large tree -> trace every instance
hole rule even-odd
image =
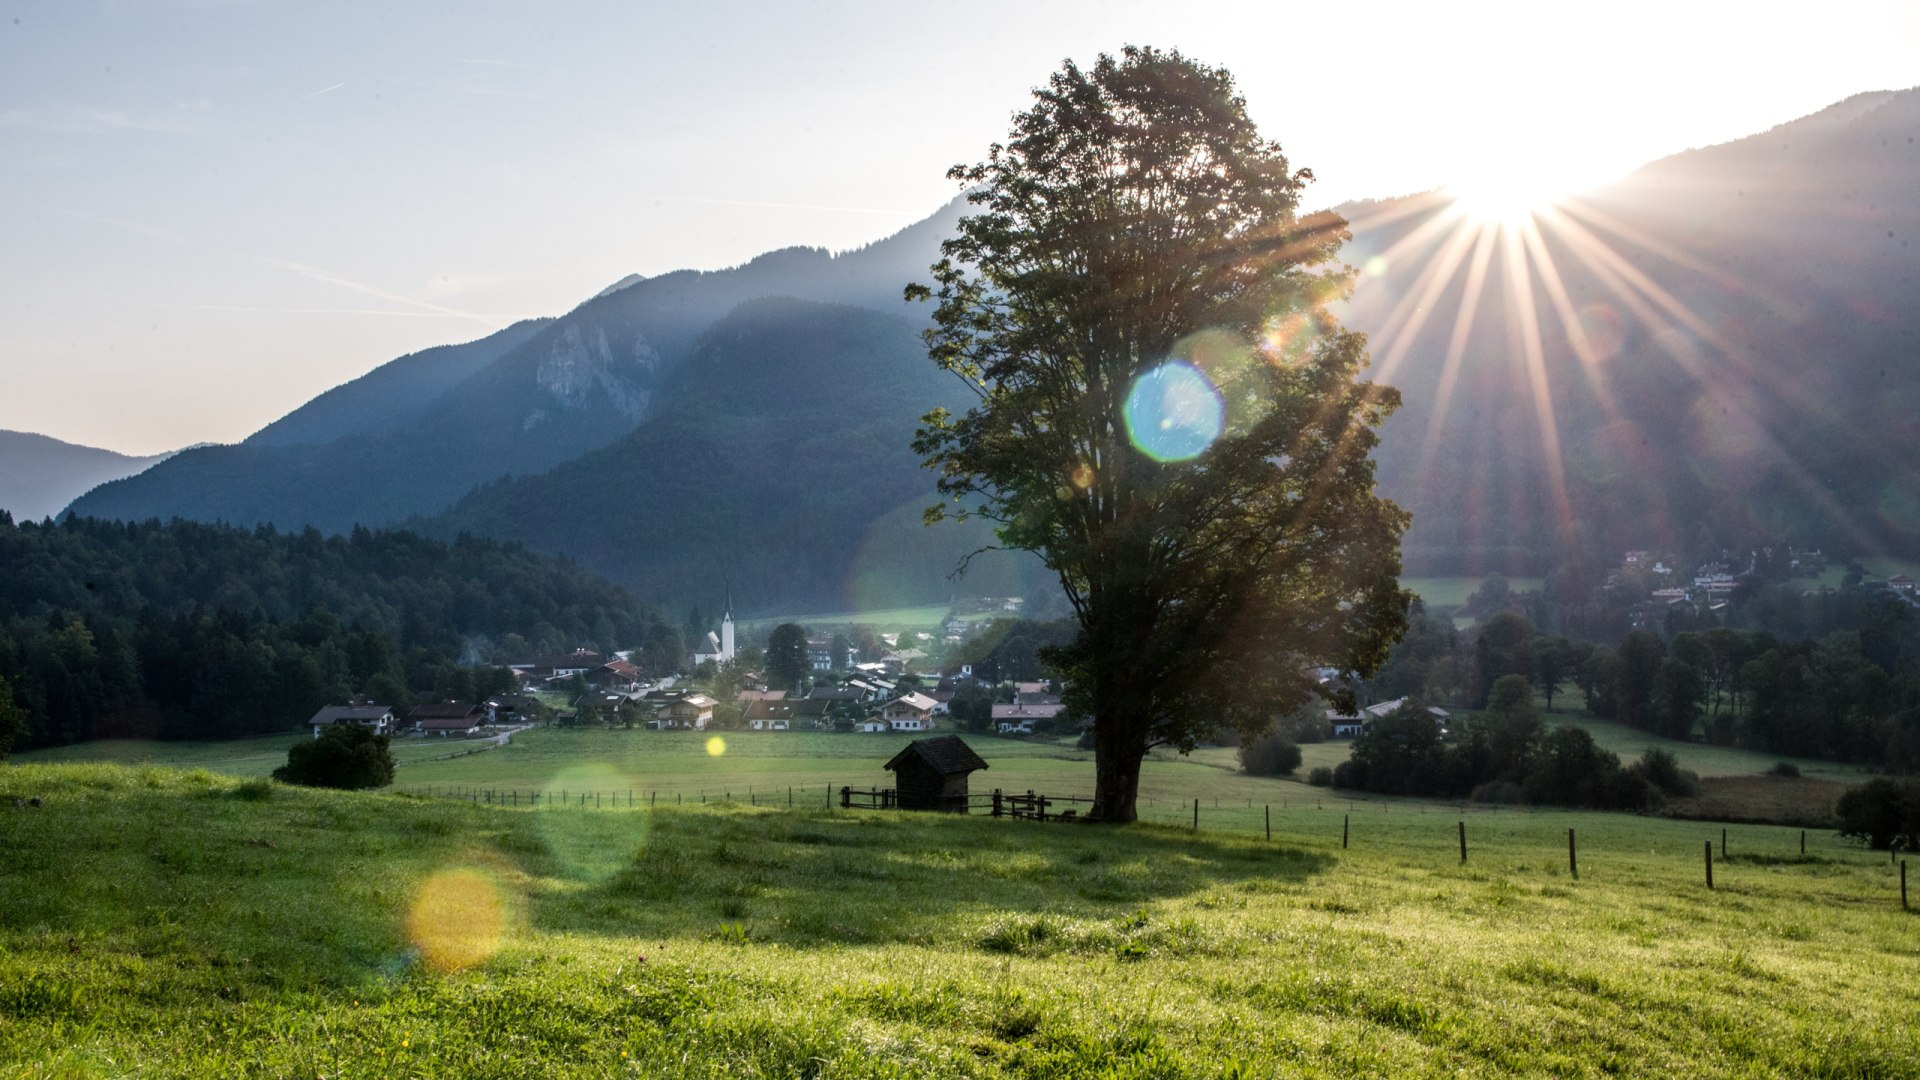
[[[1334,214],[1297,215],[1310,172],[1291,169],[1278,144],[1260,137],[1228,73],[1170,52],[1130,47],[1087,68],[1065,64],[984,163],[952,169],[978,211],[962,219],[933,270],[934,286],[909,286],[909,298],[938,298],[929,353],[979,396],[965,414],[929,413],[915,442],[951,500],[928,514],[990,518],[1002,545],[1036,552],[1058,576],[1079,625],[1077,639],[1048,657],[1071,684],[1069,701],[1094,718],[1096,818],[1133,821],[1141,760],[1155,744],[1187,748],[1224,719],[1253,729],[1305,702],[1316,690],[1315,665],[1370,674],[1404,627],[1409,595],[1398,587],[1398,540],[1408,516],[1374,493],[1374,428],[1398,403],[1394,391],[1356,380],[1366,361],[1364,338],[1339,326],[1326,307],[1349,290],[1350,271],[1334,262],[1347,225]]]
[[[793,691],[811,668],[810,653],[805,629],[797,624],[783,622],[770,633],[765,658],[769,685]]]

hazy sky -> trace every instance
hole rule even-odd
[[[277,3],[266,0],[0,1],[0,426],[136,453],[240,438],[314,395],[407,351],[480,336],[519,317],[560,313],[626,273],[731,266],[773,247],[857,247],[926,215],[954,194],[944,169],[979,157],[1057,64],[1136,42],[1174,48],[1233,70],[1262,129],[1318,175],[1313,203],[1415,192],[1499,170],[1545,170],[1552,183],[1604,180],[1659,156],[1756,132],[1862,91],[1920,85],[1920,3],[1881,3],[1174,3],[973,0],[967,3]]]

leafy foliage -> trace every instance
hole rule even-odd
[[[1242,770],[1250,775],[1265,776],[1278,776],[1291,775],[1302,763],[1302,753],[1298,745],[1280,733],[1270,733],[1245,740],[1238,749],[1238,757]]]
[[[369,725],[346,723],[326,727],[316,739],[296,743],[289,750],[287,763],[273,772],[274,779],[299,785],[353,790],[384,787],[392,782],[395,764],[389,749],[389,736],[375,732]]]
[[[938,299],[928,353],[977,396],[967,412],[930,411],[915,441],[958,516],[990,519],[1003,546],[1037,552],[1061,582],[1081,630],[1074,643],[1051,654],[1078,706],[1095,718],[1096,818],[1133,821],[1141,757],[1155,743],[1190,748],[1202,732],[1249,711],[1289,710],[1316,690],[1303,669],[1319,660],[1370,673],[1402,629],[1408,597],[1394,584],[1405,514],[1373,494],[1374,429],[1398,402],[1393,390],[1354,381],[1366,359],[1363,338],[1340,327],[1327,310],[1350,282],[1331,262],[1347,233],[1335,215],[1295,216],[1310,172],[1293,170],[1278,145],[1259,136],[1228,74],[1171,52],[1131,47],[1084,70],[1068,62],[982,163],[951,170],[979,211],[961,220],[927,286],[910,286],[908,296]],[[1185,362],[1220,396],[1221,432],[1192,455],[1150,455],[1130,435],[1129,396],[1171,358]]]
[[[1908,851],[1920,847],[1920,779],[1879,777],[1843,793],[1835,808],[1841,820],[1841,834],[1865,840],[1872,848],[1886,849],[1897,843]]]
[[[790,689],[795,688],[811,669],[811,659],[805,629],[797,624],[783,622],[770,633],[765,658],[769,682],[774,686]]]

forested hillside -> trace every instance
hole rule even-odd
[[[467,536],[446,544],[403,532],[356,529],[344,537],[175,522],[126,525],[73,517],[58,525],[16,524],[0,513],[0,672],[29,718],[19,749],[102,737],[221,738],[291,729],[321,705],[360,691],[397,705],[413,692],[460,685],[460,667],[535,651],[641,648],[657,667],[678,661],[679,630],[630,594],[562,559]]]
[[[570,555],[595,570],[670,598],[719,598],[728,590],[748,610],[860,610],[944,601],[954,592],[1002,596],[1039,582],[1022,575],[1035,565],[998,552],[977,559],[960,584],[948,577],[967,553],[991,541],[983,527],[923,527],[920,512],[935,501],[932,479],[907,448],[921,414],[935,406],[964,406],[966,391],[957,380],[926,362],[914,326],[904,318],[849,306],[771,298],[744,304],[706,333],[660,391],[656,415],[619,443],[542,475],[501,481],[474,492],[445,515],[418,523],[429,534],[483,533]]]

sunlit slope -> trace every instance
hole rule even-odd
[[[1712,892],[1701,883],[1701,828],[1603,815],[1483,814],[1470,819],[1472,856],[1460,866],[1452,821],[1406,813],[1357,820],[1348,849],[1333,835],[1234,836],[1146,826],[1117,830],[945,816],[723,808],[552,812],[250,786],[200,775],[94,766],[4,769],[0,786],[41,806],[0,808],[9,887],[0,891],[0,1072],[145,1075],[1138,1076],[1768,1075],[1899,1076],[1920,1070],[1910,965],[1912,926],[1884,860],[1817,835],[1804,858],[1787,830],[1735,829]],[[1580,877],[1566,872],[1566,828],[1580,830]]]

